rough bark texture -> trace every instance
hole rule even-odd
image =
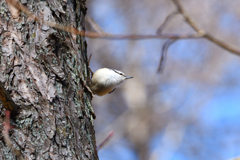
[[[20,13],[19,17],[10,15],[6,1],[0,0],[0,79],[9,92],[14,102],[20,106],[22,110],[16,121],[16,126],[10,133],[11,140],[15,147],[21,151],[25,159],[54,159],[58,160],[63,159],[85,159],[98,160],[95,143],[95,135],[93,125],[93,114],[91,106],[91,95],[83,84],[83,80],[89,84],[90,78],[87,63],[86,42],[84,37],[77,36],[36,23],[32,18]],[[85,1],[75,0],[49,0],[45,1],[35,0],[19,1],[26,6],[34,13],[45,20],[52,21],[67,25],[72,25],[80,30],[84,30],[84,17],[86,13]],[[0,136],[0,159],[4,159],[13,160],[15,156],[11,149],[6,146],[2,136]],[[5,110],[1,104],[0,108],[1,114],[3,118]],[[2,130],[2,118],[0,118],[0,126]]]

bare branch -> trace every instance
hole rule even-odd
[[[175,42],[177,41],[173,39],[169,39],[171,40],[167,40],[163,46],[161,54],[161,56],[159,64],[157,71],[158,73],[162,73],[164,68],[164,66],[166,59],[168,49],[170,46],[171,45]]]
[[[103,29],[96,23],[98,22],[94,22],[96,21],[91,17],[86,15],[85,18],[87,21],[91,26],[97,33],[104,33]]]
[[[80,31],[73,27],[69,26],[64,26],[54,22],[44,21],[39,18],[24,6],[16,0],[5,0],[9,3],[10,3],[16,8],[20,10],[30,17],[33,17],[33,19],[41,24],[46,25],[47,25],[54,28],[59,29],[79,35],[84,36],[91,38],[96,38],[107,39],[116,40],[114,39],[121,40],[126,39],[130,40],[134,40],[155,39],[178,39],[201,38],[205,38],[209,40],[222,48],[227,50],[237,55],[240,55],[240,50],[237,48],[218,39],[207,33],[199,28],[186,13],[179,1],[180,0],[172,0],[172,1],[175,5],[180,13],[182,14],[185,19],[185,21],[198,33],[194,35],[179,35],[171,34],[151,35],[137,35],[133,34],[121,35],[117,35],[106,33],[100,33],[88,31]],[[170,19],[172,18],[168,18],[166,19]]]
[[[161,26],[158,28],[157,33],[157,34],[161,34],[163,30],[164,28],[165,30],[165,28],[170,20],[171,20],[178,14],[180,13],[178,11],[176,12],[177,11],[170,13],[165,19]]]
[[[232,53],[237,54],[235,55],[240,55],[240,50],[237,48],[218,39],[208,33],[207,33],[198,27],[188,15],[185,11],[180,2],[178,1],[180,0],[172,0],[172,1],[175,5],[179,12],[184,17],[186,22],[200,35],[201,35],[205,38],[214,43],[220,47],[231,52]]]
[[[229,44],[225,43],[225,42],[218,39],[211,35],[212,34],[207,33],[203,36],[206,38],[222,48],[235,54],[239,56],[240,54],[240,50],[237,48]]]
[[[107,142],[113,137],[114,133],[114,131],[111,131],[105,139],[101,142],[97,148],[97,152],[98,151],[105,145],[106,145]]]
[[[186,13],[181,4],[179,1],[180,0],[172,0],[175,5],[177,8],[179,13],[182,14],[185,19],[186,22],[197,32],[201,34],[205,33],[204,32],[200,30],[197,26],[192,20]]]
[[[46,25],[54,28],[63,30],[75,34],[80,35],[91,38],[112,39],[111,40],[117,39],[118,40],[128,39],[135,40],[154,39],[159,39],[161,38],[166,39],[164,38],[173,39],[181,39],[196,38],[200,38],[203,36],[201,35],[190,35],[192,34],[186,35],[179,35],[171,34],[153,35],[138,35],[132,34],[122,35],[115,35],[103,32],[104,33],[100,33],[88,31],[80,31],[73,27],[69,26],[64,26],[60,24],[54,22],[44,21],[38,17],[24,6],[16,0],[7,0],[7,1],[30,17],[33,17],[33,19],[43,25]]]

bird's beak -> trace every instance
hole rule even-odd
[[[134,77],[132,77],[125,77],[125,79],[130,79]]]

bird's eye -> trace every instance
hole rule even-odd
[[[124,74],[116,70],[113,70],[113,71],[122,76],[126,76]]]

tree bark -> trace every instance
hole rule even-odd
[[[0,48],[0,80],[11,96],[14,102],[21,108],[21,112],[17,115],[14,127],[9,133],[11,141],[16,149],[19,149],[25,159],[53,159],[57,160],[66,159],[97,160],[98,158],[96,150],[95,133],[93,125],[94,114],[92,110],[91,101],[92,97],[91,93],[87,90],[86,85],[90,85],[90,74],[88,69],[87,50],[87,45],[84,37],[74,35],[70,33],[48,27],[35,22],[32,17],[28,17],[22,12],[13,16],[9,11],[7,3],[3,0],[0,3]],[[35,0],[19,1],[30,10],[44,20],[56,22],[65,25],[70,25],[80,30],[84,30],[84,17],[86,13],[85,1],[71,0],[49,0],[45,1]],[[0,140],[0,159],[12,160],[16,158],[12,149],[7,146],[1,133]],[[0,109],[1,113],[0,128],[3,129],[3,118],[6,109],[1,104]]]

